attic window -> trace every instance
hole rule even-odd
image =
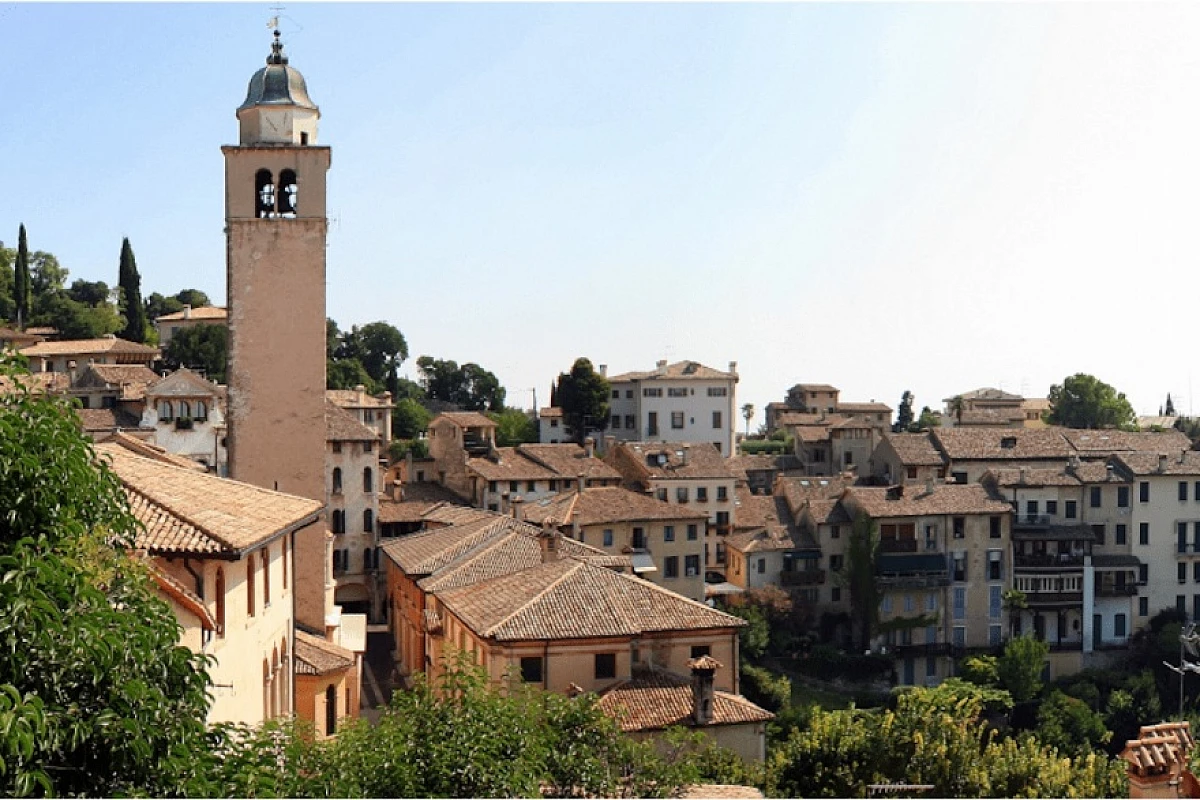
[[[1016,447],[1017,441],[1016,437],[1005,437],[1001,439],[1001,447],[1004,449],[1013,449]]]

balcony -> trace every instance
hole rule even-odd
[[[876,575],[876,582],[881,588],[894,589],[919,589],[938,588],[948,586],[950,582],[948,572],[931,572],[927,573],[897,574]]]
[[[1017,553],[1014,557],[1016,569],[1064,569],[1077,570],[1082,569],[1085,557],[1081,554],[1027,554]]]
[[[1052,517],[1048,515],[1036,514],[1016,514],[1013,519],[1013,528],[1026,528],[1045,529],[1049,527],[1052,522]]]
[[[1025,592],[1027,605],[1033,606],[1056,605],[1054,606],[1081,604],[1083,597],[1082,591],[1039,591],[1030,592]]]
[[[1124,585],[1100,585],[1095,588],[1095,597],[1133,597],[1138,595],[1138,586],[1135,584],[1126,584]]]
[[[900,539],[884,538],[879,541],[880,551],[886,553],[914,553],[918,551],[916,539]]]
[[[1177,555],[1192,554],[1200,554],[1200,542],[1177,542],[1176,549]]]
[[[817,569],[811,570],[804,570],[780,573],[780,581],[783,586],[809,586],[821,584],[825,583],[826,575],[825,570]]]

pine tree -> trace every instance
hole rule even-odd
[[[30,314],[31,298],[31,286],[29,274],[27,237],[25,227],[22,223],[19,228],[19,233],[17,255],[15,263],[14,286],[14,299],[16,304],[17,324],[19,329],[24,330]]]
[[[1163,413],[1159,416],[1176,416],[1175,408],[1170,393],[1168,393],[1166,399],[1165,406],[1163,409]]]
[[[138,343],[144,343],[146,339],[147,327],[146,313],[140,290],[140,276],[137,270],[135,258],[128,238],[124,238],[120,255],[119,276],[118,284],[120,288],[122,308],[126,319],[126,325],[120,334],[121,338]]]

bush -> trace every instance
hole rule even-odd
[[[792,691],[791,681],[785,676],[773,674],[767,669],[748,664],[742,667],[741,673],[743,694],[750,701],[774,713],[780,713],[790,702]]]

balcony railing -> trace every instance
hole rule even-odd
[[[1177,542],[1176,549],[1177,554],[1200,554],[1200,542]]]
[[[917,543],[916,539],[899,539],[885,538],[880,540],[880,551],[888,553],[913,553],[917,552]]]
[[[810,586],[824,583],[826,578],[826,570],[816,569],[814,570],[802,570],[790,572],[782,572],[780,575],[781,584],[785,586]]]
[[[937,588],[947,586],[950,582],[948,572],[938,572],[907,574],[885,574],[876,576],[876,582],[879,586],[891,589],[914,589]]]
[[[1051,523],[1053,518],[1049,515],[1037,514],[1018,514],[1014,516],[1013,527],[1036,528],[1047,528]]]
[[[1030,605],[1059,604],[1082,603],[1083,594],[1082,591],[1032,591],[1025,592],[1026,598],[1026,602]]]
[[[1068,554],[1027,554],[1017,553],[1014,557],[1016,568],[1061,569],[1079,569],[1083,567],[1084,561],[1084,555]]]
[[[1105,585],[1097,586],[1094,594],[1098,597],[1132,597],[1138,595],[1138,588],[1136,584],[1127,584],[1123,585]]]

